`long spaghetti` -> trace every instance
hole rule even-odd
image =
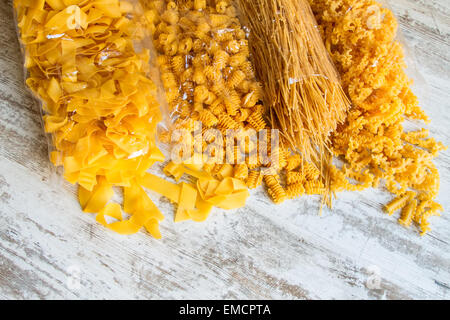
[[[249,42],[254,60],[255,69],[260,81],[264,84],[265,104],[269,109],[273,127],[279,128],[286,144],[302,154],[306,160],[321,160],[326,152],[329,134],[344,120],[350,104],[341,87],[338,74],[329,56],[317,29],[315,19],[307,1],[303,0],[256,0],[252,1],[238,0],[243,17],[251,30]]]

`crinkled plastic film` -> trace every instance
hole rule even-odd
[[[104,0],[100,1],[78,0],[43,0],[39,1],[17,0],[14,3],[27,72],[27,84],[41,103],[45,132],[51,136],[51,160],[55,166],[63,168],[65,180],[79,185],[79,202],[84,212],[94,213],[98,222],[114,232],[126,235],[135,233],[144,228],[156,238],[160,238],[159,223],[165,218],[146,193],[145,189],[153,191],[167,198],[176,205],[175,222],[188,220],[205,221],[214,206],[226,209],[242,208],[249,195],[244,183],[228,175],[220,182],[196,165],[170,163],[164,171],[178,181],[181,176],[187,175],[199,180],[194,183],[189,182],[173,183],[146,172],[154,163],[164,161],[166,156],[158,149],[157,128],[160,123],[169,122],[165,117],[168,110],[167,99],[160,97],[166,92],[158,86],[160,78],[166,84],[165,74],[159,75],[159,67],[152,64],[159,59],[154,52],[152,36],[151,20],[139,1]],[[114,187],[121,187],[123,191],[123,205],[113,202]],[[131,216],[124,220],[124,212]]]
[[[146,30],[140,23],[142,16],[137,1],[27,1],[15,0],[15,6],[18,24],[25,55],[25,66],[28,72],[27,85],[41,102],[45,131],[52,136],[51,160],[57,166],[64,166],[64,177],[70,182],[79,184],[90,191],[94,188],[96,175],[105,175],[111,183],[128,186],[135,171],[144,171],[156,150],[154,129],[160,119],[159,105],[155,97],[156,86],[148,76],[150,72],[150,51],[144,43]]]
[[[153,35],[154,44],[158,55],[157,60],[166,94],[170,115],[168,127],[172,129],[186,129],[186,135],[181,135],[177,141],[171,140],[170,133],[162,134],[167,142],[194,141],[195,120],[202,124],[202,134],[211,129],[217,129],[224,137],[227,129],[267,129],[267,124],[263,118],[263,109],[260,101],[262,97],[261,86],[255,79],[252,63],[250,62],[247,35],[238,18],[236,6],[230,1],[176,1],[142,0]]]
[[[26,83],[40,103],[45,131],[50,137],[50,159],[55,166],[63,169],[65,179],[71,183],[79,185],[79,199],[84,212],[97,213],[97,220],[112,230],[124,234],[134,233],[144,226],[154,237],[160,237],[157,223],[164,218],[137,182],[155,162],[163,161],[164,157],[157,147],[156,128],[163,117],[158,99],[158,88],[153,79],[158,80],[157,69],[151,66],[152,45],[142,7],[138,1],[100,0],[41,0],[37,1],[15,0],[14,5],[18,29],[25,59]],[[114,187],[122,187],[124,191],[124,210],[132,217],[128,220],[122,220],[120,205],[111,202]],[[106,223],[105,215],[120,220],[114,223]]]

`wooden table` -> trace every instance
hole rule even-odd
[[[422,239],[414,229],[406,229],[397,224],[396,218],[382,214],[382,204],[390,200],[390,195],[380,190],[341,194],[333,212],[325,211],[322,216],[317,215],[318,202],[316,198],[304,198],[278,206],[272,205],[261,190],[254,193],[246,208],[228,213],[216,211],[206,223],[172,223],[173,206],[161,199],[158,204],[167,217],[162,226],[163,240],[157,241],[144,232],[128,237],[116,235],[96,223],[93,216],[81,213],[76,197],[76,188],[52,176],[47,154],[47,146],[40,123],[40,114],[24,85],[20,53],[12,17],[11,1],[2,0],[0,7],[0,286],[0,299],[111,298],[125,299],[140,298],[294,299],[373,299],[450,298],[450,153],[445,151],[437,161],[441,173],[442,185],[439,201],[446,207],[443,217],[432,219],[433,231]],[[428,96],[421,101],[433,121],[430,128],[435,137],[450,146],[450,44],[450,10],[448,0],[398,0],[390,2],[400,21],[405,37],[417,58],[419,70],[428,84]]]

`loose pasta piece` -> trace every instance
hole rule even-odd
[[[296,183],[288,185],[287,190],[287,194],[289,198],[290,199],[294,199],[303,196],[305,193],[306,192],[302,182],[298,182],[300,183]]]
[[[230,164],[225,164],[221,165],[219,170],[217,170],[216,175],[218,178],[222,180],[227,177],[232,177],[234,172],[233,166]]]
[[[253,112],[247,120],[252,126],[255,130],[259,131],[265,129],[267,126],[262,114],[259,112]]]
[[[413,221],[413,217],[414,217],[417,206],[417,200],[411,200],[409,204],[404,207],[402,211],[402,215],[400,219],[399,218],[399,223],[405,226],[405,227],[409,227]]]
[[[301,165],[303,161],[302,157],[298,154],[290,156],[287,159],[287,164],[286,169],[287,171],[291,171],[296,169]]]
[[[307,180],[314,181],[320,178],[320,171],[311,163],[306,163],[302,166],[301,170],[304,176]]]
[[[324,195],[326,191],[324,184],[320,181],[307,181],[304,185],[306,193],[306,194],[311,195]]]
[[[254,189],[261,185],[263,180],[263,175],[257,170],[253,170],[255,171],[250,171],[246,184],[249,189]]]
[[[410,201],[414,194],[413,192],[408,192],[401,196],[395,199],[385,207],[386,211],[389,215],[392,215],[397,211],[401,209],[406,205],[408,201]]]
[[[269,185],[268,192],[275,204],[279,204],[283,202],[288,198],[287,194],[285,190],[281,185],[282,184],[277,183],[270,186]]]
[[[299,184],[304,182],[305,178],[304,174],[303,174],[300,172],[289,171],[288,173],[287,171],[286,177],[288,185],[295,184]]]

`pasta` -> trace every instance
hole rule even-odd
[[[344,158],[350,167],[340,173],[334,169],[332,173],[332,190],[359,190],[378,185],[380,180],[385,180],[387,189],[398,197],[385,207],[389,214],[404,208],[400,223],[410,225],[411,214],[424,235],[429,229],[428,219],[440,210],[440,206],[434,200],[438,193],[440,181],[438,172],[433,160],[445,147],[434,139],[430,138],[427,130],[405,132],[402,124],[405,118],[429,122],[428,118],[419,106],[418,100],[410,89],[411,80],[405,74],[405,65],[402,47],[395,39],[398,27],[397,22],[392,12],[373,0],[360,1],[354,0],[309,0],[319,25],[325,44],[342,76],[343,87],[353,104],[346,121],[332,136],[332,149],[335,156]],[[367,24],[367,12],[370,7],[380,14],[369,17],[371,22]],[[357,186],[350,184],[346,179],[356,179],[363,183]],[[431,206],[435,209],[426,210],[422,209]]]
[[[377,186],[384,180],[387,189],[397,197],[384,208],[389,215],[400,211],[399,223],[406,227],[417,224],[423,235],[431,229],[429,219],[444,209],[435,200],[439,190],[439,174],[432,160],[446,147],[429,136],[429,130],[406,132],[401,124],[405,118],[429,121],[410,88],[411,81],[406,77],[402,48],[395,40],[397,25],[392,13],[371,0],[310,1],[325,43],[323,49],[306,0],[238,1],[246,14],[253,11],[258,18],[248,22],[254,35],[247,39],[247,29],[241,26],[234,1],[222,0],[129,0],[40,1],[14,0],[19,28],[26,55],[25,64],[29,72],[28,85],[42,102],[46,132],[52,135],[51,161],[57,166],[63,167],[66,180],[79,186],[79,201],[83,211],[95,213],[98,223],[119,234],[133,234],[144,228],[156,238],[160,238],[159,223],[165,218],[147,195],[145,189],[156,191],[176,205],[175,223],[187,220],[204,221],[214,207],[233,209],[245,206],[249,191],[265,183],[268,194],[276,204],[304,195],[320,195],[331,203],[329,192],[358,191]],[[158,79],[164,88],[171,126],[158,134],[159,142],[179,144],[172,152],[179,158],[166,164],[163,171],[172,182],[147,173],[152,164],[164,161],[164,155],[157,149],[156,126],[162,120],[156,83]],[[379,8],[383,18],[371,27],[362,21],[371,5]],[[123,204],[112,202],[114,186],[124,190]],[[346,162],[341,170],[331,164],[331,152]],[[282,146],[271,145],[278,134],[266,129],[281,128]],[[342,76],[342,87],[335,69],[324,52],[329,51]],[[150,60],[154,57],[161,78],[156,79]],[[157,52],[155,56],[146,42],[150,37]],[[263,85],[255,80],[255,72],[264,80]],[[259,141],[251,140],[252,134],[259,132]],[[251,51],[255,58],[256,70],[250,60]],[[349,104],[346,93],[353,105],[345,118]],[[129,219],[123,219],[123,211],[131,215]],[[108,224],[107,216],[117,221]],[[268,120],[263,100],[269,111]]]
[[[303,160],[303,158],[298,154],[294,155],[292,155],[287,158],[287,163],[286,170],[289,171],[295,170],[297,168],[302,164]]]
[[[229,131],[249,128],[256,131],[267,128],[260,102],[262,95],[261,85],[256,82],[252,66],[249,60],[250,52],[246,35],[237,18],[237,12],[231,1],[207,1],[191,5],[189,1],[165,1],[147,0],[142,2],[146,10],[149,30],[153,30],[153,40],[158,53],[158,65],[161,72],[171,115],[176,119],[198,119],[204,127],[216,129],[225,137]],[[216,148],[215,139],[210,133],[203,131],[203,149],[211,150]],[[234,170],[244,182],[247,177],[241,163],[237,163]],[[174,55],[165,49],[172,43],[178,43],[178,52]],[[246,159],[249,152],[256,149],[250,144],[243,147]],[[244,130],[232,139],[239,140],[246,135],[247,130]],[[245,159],[248,168],[258,168],[258,161],[254,164]],[[222,144],[227,145],[226,138]]]
[[[290,200],[291,199],[295,199],[295,198],[303,196],[305,193],[305,188],[302,182],[298,182],[300,183],[296,183],[288,185],[287,190],[287,194]]]
[[[246,181],[249,176],[248,168],[246,164],[244,162],[243,164],[239,164],[235,166],[234,173],[234,177],[243,181]]]
[[[73,5],[67,7],[55,1],[30,1],[14,0],[22,44],[26,53],[26,65],[29,76],[26,83],[43,104],[45,131],[52,135],[51,161],[57,166],[63,166],[65,179],[71,183],[79,185],[79,200],[84,211],[96,213],[98,221],[114,231],[125,234],[133,233],[145,226],[154,237],[159,237],[158,224],[163,218],[159,211],[136,183],[136,179],[143,175],[152,164],[163,159],[155,143],[156,125],[161,120],[155,85],[149,77],[149,49],[144,47],[139,53],[134,46],[146,36],[146,31],[139,18],[142,13],[139,7],[112,0],[94,6],[95,1],[70,1]],[[118,204],[108,204],[113,194],[112,186],[124,187],[124,206],[131,219],[122,221],[121,208]],[[105,214],[120,219],[117,223],[107,225],[104,219]],[[137,202],[132,207],[128,205],[132,197]],[[170,85],[173,80],[168,76],[164,81]],[[160,60],[161,65],[168,62]]]
[[[345,115],[350,105],[340,85],[338,74],[335,69],[320,38],[311,10],[306,0],[273,0],[269,1],[257,0],[252,1],[238,0],[239,6],[251,32],[250,37],[250,46],[254,59],[257,73],[265,88],[265,101],[269,109],[272,126],[281,130],[284,144],[299,152],[308,160],[319,161],[323,159],[322,155],[326,152],[329,134],[336,129],[337,125],[345,120]]]
[[[296,184],[300,184],[304,182],[305,178],[304,174],[300,172],[298,172],[288,171],[286,175],[287,183],[289,185]]]
[[[261,185],[261,184],[263,180],[263,176],[260,171],[256,170],[254,170],[250,172],[246,183],[248,188],[250,189],[254,189]]]

